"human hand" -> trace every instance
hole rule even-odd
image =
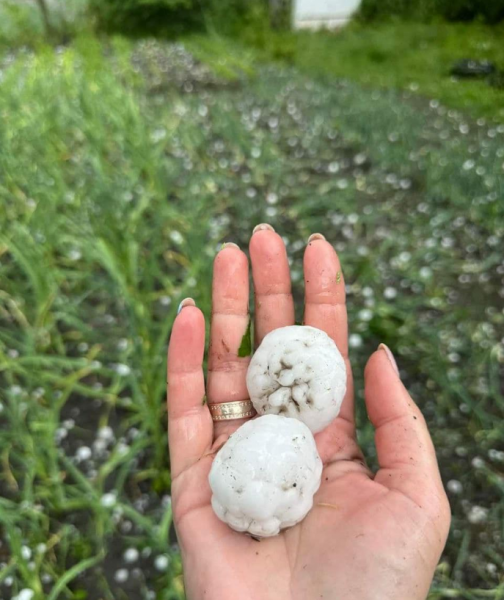
[[[324,465],[321,486],[314,499],[314,507],[301,523],[259,543],[247,535],[233,531],[216,517],[212,509],[208,476],[215,453],[244,420],[213,423],[204,395],[211,404],[248,398],[245,379],[249,358],[238,358],[238,350],[248,324],[249,277],[247,256],[236,246],[228,244],[217,254],[214,265],[210,343],[206,392],[202,367],[206,326],[201,311],[188,301],[175,320],[168,355],[168,403],[173,513],[182,555],[187,598],[191,600],[424,600],[449,531],[450,511],[439,473],[435,453],[423,416],[403,386],[390,351],[382,345],[369,359],[365,372],[365,400],[368,414],[373,426],[380,469],[375,475],[368,469],[356,441],[352,377],[348,355],[345,287],[339,260],[332,246],[321,236],[311,236],[304,255],[305,300],[304,323],[324,330],[336,343],[347,363],[348,387],[341,411],[333,423],[314,437]],[[255,327],[256,345],[270,330],[294,324],[294,310],[287,257],[282,239],[272,229],[256,229],[249,243],[255,294]]]

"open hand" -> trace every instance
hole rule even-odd
[[[206,327],[201,311],[188,300],[175,320],[168,355],[168,409],[174,519],[183,559],[187,599],[193,600],[425,600],[433,574],[446,540],[450,518],[449,506],[440,478],[434,449],[422,414],[402,384],[393,357],[383,345],[370,357],[365,372],[365,396],[368,415],[373,425],[380,470],[374,475],[367,467],[356,441],[352,377],[348,354],[345,288],[338,256],[322,235],[311,237],[304,255],[305,300],[304,323],[323,330],[332,337],[347,362],[348,388],[340,414],[330,426],[315,436],[324,467],[321,486],[315,497],[313,509],[301,523],[275,537],[258,541],[232,530],[213,514],[208,477],[214,454],[243,420],[213,423],[204,397],[212,404],[248,398],[245,379],[249,358],[238,358],[238,350],[248,324],[249,277],[247,256],[235,245],[226,245],[215,258],[212,297],[213,303],[206,391],[202,367]],[[294,310],[287,257],[281,237],[268,226],[259,226],[251,238],[250,249],[255,297],[255,344],[272,329],[294,324]]]

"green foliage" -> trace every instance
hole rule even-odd
[[[184,38],[184,44],[196,59],[206,64],[217,76],[229,81],[233,81],[237,82],[245,76],[252,77],[256,76],[256,64],[257,54],[253,48],[239,46],[237,42],[230,38],[218,36],[198,35]]]
[[[245,0],[199,0],[198,5],[203,14],[206,27],[210,32],[222,33],[241,37],[245,31],[252,29],[254,30],[264,28],[269,30],[268,5],[267,0],[256,0],[252,2]]]
[[[245,29],[258,29],[268,25],[268,1],[250,2],[243,0],[90,0],[90,9],[102,29],[133,33],[161,33],[167,35],[186,33],[192,30],[205,30],[235,35]]]
[[[359,10],[359,16],[364,20],[369,21],[377,19],[410,18],[426,18],[434,16],[437,12],[437,8],[438,0],[362,0]]]
[[[490,23],[496,23],[504,18],[504,0],[494,0],[490,1],[484,0],[363,0],[360,9],[360,16],[365,20],[399,18],[428,20],[438,17],[456,21],[465,21],[477,19],[483,19]]]
[[[284,2],[282,11],[272,13],[267,0],[250,1],[246,0],[53,0],[47,3],[47,22],[36,0],[19,3],[15,0],[0,0],[0,47],[31,46],[49,41],[56,44],[65,43],[77,35],[89,33],[97,29],[109,32],[117,32],[132,36],[155,35],[172,38],[183,35],[206,32],[215,35],[225,35],[267,50],[274,56],[283,59],[288,57],[290,51],[285,39],[277,44],[277,38],[269,36],[274,25],[276,32],[287,30],[288,2]],[[276,46],[272,50],[271,42]]]
[[[201,15],[198,9],[196,0],[90,0],[89,7],[96,20],[99,27],[111,31],[118,31],[126,33],[139,33],[146,32],[176,35],[199,26],[201,22]]]
[[[33,47],[38,44],[49,42],[57,44],[66,43],[77,34],[82,34],[92,28],[88,17],[87,8],[87,0],[54,0],[47,2],[48,12],[48,23],[45,22],[42,10],[36,0],[27,0],[21,3],[16,0],[0,0],[0,48],[11,48],[21,46]]]
[[[0,4],[0,45],[4,47],[10,47],[14,45],[22,45],[34,40],[43,38],[44,34],[44,26],[39,12],[33,6],[26,4],[19,4],[8,0]]]
[[[238,352],[238,357],[246,357],[252,355],[252,347],[253,349],[251,330],[252,322],[253,321],[249,320],[246,331],[242,338]]]

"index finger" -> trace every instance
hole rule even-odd
[[[170,340],[168,352],[168,433],[172,474],[173,478],[199,460],[211,445],[213,429],[210,413],[205,403],[205,389],[202,365],[203,361],[205,334],[205,324],[203,315],[190,298],[181,303],[182,308],[175,320]]]

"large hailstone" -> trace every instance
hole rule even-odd
[[[252,357],[247,374],[247,386],[251,401],[259,414],[277,414],[297,419],[305,423],[315,433],[322,430],[338,415],[346,390],[346,370],[344,360],[333,340],[324,331],[308,326],[289,326],[274,330],[265,336],[261,344]]]
[[[299,421],[273,415],[267,415],[248,421],[233,433],[215,457],[208,479],[212,490],[212,506],[217,516],[235,530],[262,537],[274,536],[282,529],[293,526],[302,520],[312,507],[314,495],[320,485],[322,465],[313,436],[307,427]]]

